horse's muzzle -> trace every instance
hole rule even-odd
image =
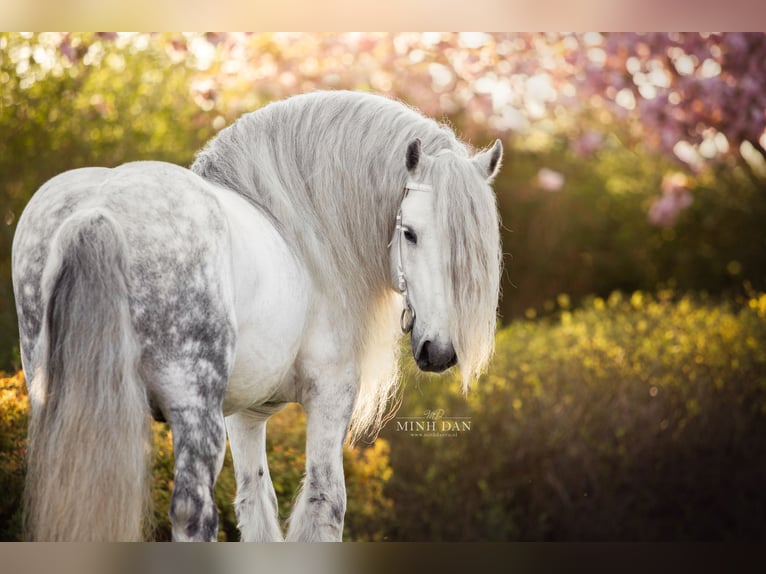
[[[441,372],[457,364],[457,357],[453,346],[450,342],[446,345],[439,345],[431,341],[426,340],[413,349],[414,353],[414,357],[418,366],[422,371],[433,372]]]

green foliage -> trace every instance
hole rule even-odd
[[[674,227],[657,227],[649,223],[646,213],[659,194],[664,173],[679,167],[668,158],[655,155],[640,147],[627,147],[613,134],[595,155],[585,158],[573,154],[563,138],[542,149],[527,149],[522,139],[511,144],[495,187],[504,228],[505,279],[500,310],[504,322],[523,316],[529,308],[540,309],[554,301],[558,293],[566,290],[575,304],[591,295],[608,296],[613,290],[654,292],[665,287],[681,291],[703,291],[713,294],[741,294],[743,282],[748,281],[758,290],[766,289],[766,236],[761,229],[766,213],[766,199],[763,183],[749,177],[747,172],[728,163],[697,176],[693,189],[693,205],[681,212]],[[564,175],[564,183],[560,191],[546,191],[535,183],[539,166],[548,166]]]
[[[471,429],[454,437],[413,437],[389,423],[383,434],[390,442],[393,477],[385,491],[394,499],[396,516],[388,533],[392,540],[762,540],[766,533],[766,368],[766,294],[733,305],[687,296],[675,298],[667,291],[656,297],[637,291],[628,297],[614,292],[608,299],[592,298],[581,309],[570,310],[568,297],[561,296],[559,312],[544,319],[517,321],[498,333],[496,355],[489,373],[462,399],[457,377],[431,380],[415,374],[399,416],[420,416],[427,410],[444,409],[446,416],[471,416]]]
[[[22,373],[18,373],[14,376],[6,377],[0,371],[0,494],[0,540],[9,541],[21,541],[21,502],[24,482],[26,433],[28,417],[29,402],[25,392]]]

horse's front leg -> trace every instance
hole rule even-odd
[[[282,541],[283,537],[278,518],[278,503],[269,472],[266,451],[266,428],[267,418],[263,415],[246,411],[242,411],[226,418],[226,426],[228,431],[237,484],[236,513],[243,542],[267,542]]]
[[[355,368],[336,369],[324,374],[321,380],[312,380],[306,384],[301,401],[307,413],[306,474],[302,487],[290,518],[287,536],[287,541],[340,541],[342,537],[346,502],[346,494],[343,469],[343,446],[357,392],[357,372]]]

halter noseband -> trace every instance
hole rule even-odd
[[[411,331],[413,326],[416,314],[414,308],[412,307],[407,287],[407,283],[403,267],[403,262],[402,245],[404,241],[404,234],[405,230],[402,224],[402,209],[400,204],[396,217],[396,228],[392,239],[389,246],[395,241],[398,232],[398,250],[397,272],[398,288],[403,298],[404,307],[400,319],[400,326],[403,333],[407,333]],[[429,192],[433,191],[433,187],[429,184],[422,183],[408,180],[404,188],[402,203],[410,191],[422,191]]]

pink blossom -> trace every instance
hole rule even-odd
[[[537,175],[537,183],[539,187],[548,192],[557,192],[562,188],[565,180],[564,175],[559,172],[546,168],[541,168]]]
[[[192,94],[196,104],[204,110],[209,110],[213,107],[218,96],[218,91],[214,82],[208,78],[193,81],[191,88]]]
[[[688,179],[684,174],[676,172],[677,173],[667,174],[663,177],[662,185],[662,196],[654,200],[648,212],[648,219],[651,224],[661,227],[670,227],[674,225],[680,213],[687,208],[693,203],[693,197],[688,187]]]
[[[227,39],[227,34],[223,32],[213,33],[214,32],[205,33],[205,38],[211,45],[215,46],[221,43]]]
[[[664,195],[673,195],[678,193],[682,190],[686,190],[688,185],[688,179],[686,175],[680,172],[672,172],[674,173],[665,174],[662,181],[661,186]]]
[[[72,45],[69,38],[64,38],[59,46],[59,50],[63,56],[64,56],[71,62],[77,61],[77,56],[76,51]]]
[[[186,40],[182,38],[173,38],[170,44],[171,48],[177,52],[187,52],[188,48]]]
[[[600,133],[591,130],[584,133],[580,137],[573,141],[571,147],[573,152],[580,157],[588,157],[592,155],[600,148],[603,142],[603,137]]]

